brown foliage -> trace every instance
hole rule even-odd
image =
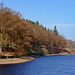
[[[53,52],[53,50],[59,49],[63,49],[66,45],[66,40],[64,39],[65,38],[59,35],[55,36],[53,33],[48,30],[45,29],[45,31],[42,25],[40,26],[39,26],[36,24],[35,24],[32,26],[28,20],[26,21],[24,21],[26,20],[21,18],[21,14],[11,10],[12,9],[9,9],[6,7],[2,9],[0,11],[0,30],[2,26],[3,29],[2,30],[3,40],[3,44],[6,45],[11,42],[12,46],[11,45],[12,49],[15,45],[15,51],[18,52],[25,52],[26,54],[26,48],[31,47],[36,47],[44,45],[50,48],[49,50]]]

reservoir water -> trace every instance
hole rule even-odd
[[[37,58],[36,59],[29,62],[24,63],[20,64],[6,65],[4,65],[0,66],[0,75],[75,75],[75,55],[56,55],[54,56],[43,57]]]

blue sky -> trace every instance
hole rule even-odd
[[[50,29],[54,29],[53,28],[56,24],[59,34],[64,36],[66,39],[70,39],[75,41],[75,34],[74,36],[75,32],[75,0],[0,0],[1,3],[2,1],[5,5],[6,6],[9,8],[10,8],[16,11],[21,13],[23,17],[23,18],[31,20],[35,22],[38,20],[41,25],[42,23],[44,27],[45,26]]]

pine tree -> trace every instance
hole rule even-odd
[[[36,22],[36,23],[39,27],[39,22],[37,21]]]
[[[46,27],[43,29],[46,30]]]
[[[55,25],[53,32],[53,34],[58,35],[58,32],[56,27]]]

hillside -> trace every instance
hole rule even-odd
[[[75,41],[69,40],[67,40],[67,44],[66,48],[63,48],[70,52],[70,54],[75,54]]]
[[[54,30],[53,31],[49,28],[50,29],[45,29],[47,28],[42,25],[41,23],[41,26],[37,20],[36,22],[22,18],[21,14],[8,8],[3,6],[2,4],[0,7],[1,8],[0,11],[0,40],[1,38],[0,43],[0,48],[1,46],[3,51],[14,52],[14,53],[16,56],[29,55],[40,55],[53,54],[57,54],[61,52],[62,52],[63,48],[65,48],[67,44],[67,43],[66,39],[62,36],[58,34],[58,31],[56,26],[54,26]]]

